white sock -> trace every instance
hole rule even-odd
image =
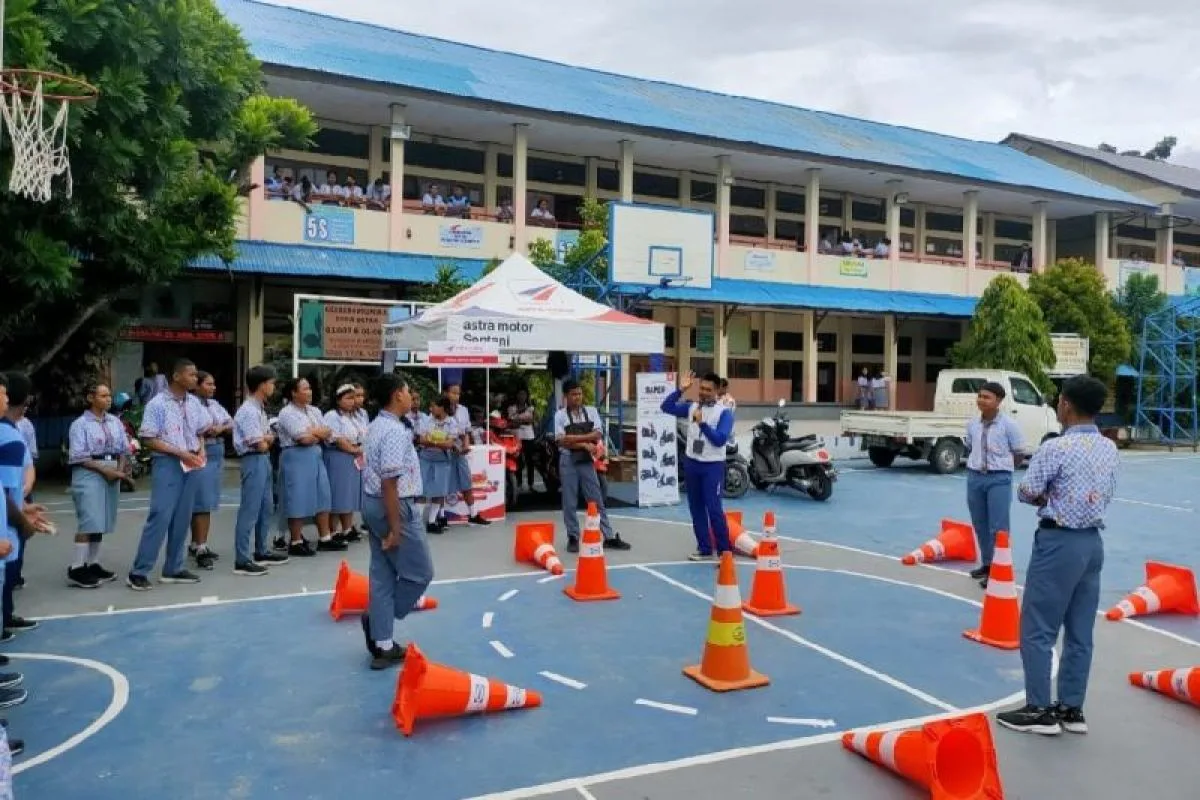
[[[446,500],[444,497],[440,499],[438,517],[445,517]]]
[[[431,502],[426,504],[425,517],[426,524],[433,524],[436,519],[438,511],[438,506]]]
[[[392,640],[377,640],[375,644],[381,650],[386,651],[390,651],[392,647]]]
[[[101,542],[98,541],[88,542],[87,549],[87,563],[93,564],[97,563],[100,550]]]
[[[473,501],[467,504],[468,510],[468,516],[471,517],[477,516],[476,515],[475,503]]]
[[[89,552],[89,543],[76,543],[74,549],[74,556],[70,566],[74,568],[82,567],[86,565]]]

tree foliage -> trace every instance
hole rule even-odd
[[[608,205],[590,196],[584,198],[579,208],[582,225],[578,239],[567,247],[560,263],[554,240],[536,236],[530,243],[528,257],[532,263],[557,280],[566,281],[574,277],[580,268],[586,265],[589,271],[597,280],[606,281],[608,276],[607,240],[608,220]]]
[[[1177,136],[1166,136],[1161,139],[1150,149],[1145,151],[1135,150],[1121,150],[1110,144],[1102,142],[1097,149],[1107,153],[1138,157],[1155,161],[1167,161],[1178,143]]]
[[[415,293],[414,299],[420,302],[438,304],[450,299],[470,287],[471,283],[464,278],[457,264],[453,262],[442,262],[437,265],[435,277],[432,282],[421,285]]]
[[[1045,371],[1054,365],[1055,357],[1049,334],[1050,330],[1037,303],[1014,277],[1002,275],[993,280],[978,300],[966,337],[950,350],[950,361],[955,366],[1011,370],[1029,376],[1042,391],[1048,393],[1054,388]]]
[[[1129,358],[1131,350],[1130,333],[1125,319],[1115,310],[1102,273],[1093,264],[1077,259],[1064,259],[1042,273],[1030,276],[1029,293],[1042,311],[1043,317],[1051,332],[1077,334],[1089,339],[1089,373],[1111,385],[1117,368]]]
[[[273,147],[307,148],[317,128],[309,112],[294,101],[266,97],[261,90],[261,70],[236,28],[223,18],[211,0],[7,0],[6,64],[57,72],[84,80],[99,88],[98,100],[73,106],[68,134],[74,190],[70,199],[59,189],[51,202],[42,205],[5,192],[0,199],[0,347],[11,364],[35,372],[60,354],[75,336],[102,336],[119,324],[119,317],[94,316],[123,294],[168,282],[198,256],[213,254],[232,259],[239,192],[250,190],[245,178],[251,161]],[[12,163],[11,135],[0,146],[0,175],[7,175]],[[48,84],[47,91],[68,91]]]
[[[1124,285],[1112,295],[1113,308],[1125,321],[1130,333],[1131,346],[1129,355],[1130,363],[1138,364],[1145,319],[1167,308],[1168,296],[1160,290],[1157,276],[1151,273],[1132,273],[1128,277]]]

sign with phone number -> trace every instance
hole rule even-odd
[[[320,244],[349,245],[355,244],[355,219],[353,209],[331,206],[318,206],[311,207],[311,211],[305,214],[303,221],[303,241]]]

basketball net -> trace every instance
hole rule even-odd
[[[72,182],[66,136],[70,102],[62,101],[47,125],[42,77],[38,76],[36,86],[26,93],[15,86],[1,97],[0,112],[12,142],[13,162],[9,183],[9,191],[39,202],[48,202],[52,195],[52,182],[54,178],[65,175],[65,193],[68,198],[72,195]]]

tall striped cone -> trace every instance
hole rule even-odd
[[[801,614],[800,609],[788,603],[786,597],[786,582],[784,578],[778,540],[776,536],[776,523],[774,511],[766,511],[763,523],[764,535],[758,546],[757,565],[753,580],[750,599],[743,604],[743,609],[758,616],[776,616]]]
[[[903,730],[846,732],[842,739],[844,748],[894,772],[928,790],[933,800],[1002,800],[1004,795],[994,746],[987,717],[977,713],[956,718],[929,723],[917,729]]]
[[[409,643],[407,647],[404,664],[398,678],[396,691],[392,706],[392,715],[396,725],[406,736],[411,736],[417,720],[515,709],[541,707],[542,699],[539,693],[428,661],[415,644]]]
[[[904,565],[912,565],[949,560],[975,561],[978,556],[975,536],[971,524],[948,519],[941,519],[941,531],[938,537],[929,540],[919,548],[904,556],[901,560]]]
[[[1193,572],[1186,568],[1148,560],[1145,567],[1147,582],[1106,612],[1106,619],[1114,621],[1136,616],[1171,612],[1192,615],[1200,614],[1200,600],[1198,600],[1196,579]]]
[[[603,547],[603,537],[599,528],[599,516],[596,503],[589,501],[585,527],[582,535],[574,585],[564,586],[563,593],[577,601],[598,601],[620,599],[620,594],[608,586],[606,564]]]
[[[554,575],[561,575],[565,571],[553,545],[555,527],[553,522],[523,522],[516,525],[514,548],[514,559],[519,563],[533,563]]]
[[[683,673],[710,690],[721,692],[761,687],[769,684],[769,679],[751,668],[745,634],[744,620],[732,553],[726,552],[721,557],[718,579],[710,616],[710,622],[701,664],[685,667]]]
[[[1200,666],[1191,668],[1162,670],[1130,673],[1129,680],[1132,685],[1147,688],[1181,701],[1200,707]]]
[[[1002,649],[1018,649],[1020,642],[1020,609],[1017,596],[1009,534],[1001,530],[997,535],[994,555],[985,594],[979,628],[966,631],[962,634],[969,639]]]

